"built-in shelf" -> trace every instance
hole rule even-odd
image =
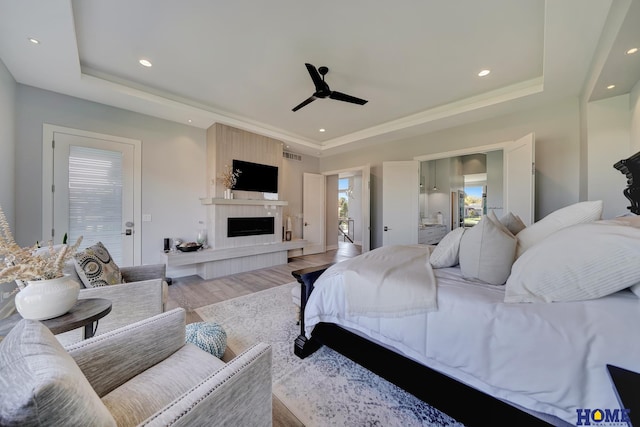
[[[239,247],[217,248],[202,249],[194,252],[171,252],[163,254],[166,267],[171,268],[190,266],[195,266],[197,274],[202,278],[206,280],[252,270],[286,264],[288,260],[288,251],[301,249],[306,246],[307,241],[302,239],[295,239],[290,241],[285,241],[263,244],[258,244]]]
[[[200,198],[202,205],[244,205],[267,206],[287,206],[289,201],[276,200],[254,199],[234,199],[212,198]]]

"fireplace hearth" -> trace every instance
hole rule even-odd
[[[270,234],[274,234],[275,230],[274,225],[274,217],[229,217],[227,220],[227,237],[234,237],[249,236]]]

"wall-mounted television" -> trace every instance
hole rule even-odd
[[[255,163],[233,159],[233,170],[240,170],[241,172],[237,178],[236,184],[233,188],[234,190],[253,191],[272,193],[278,193],[278,167],[274,166]]]

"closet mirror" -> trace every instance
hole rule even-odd
[[[503,150],[495,150],[482,153],[470,154],[431,160],[421,161],[420,166],[420,188],[419,203],[421,227],[436,224],[444,224],[449,229],[456,228],[461,226],[470,227],[476,224],[482,216],[492,210],[500,217],[504,212],[503,200],[504,195],[503,180],[504,163],[503,158]]]

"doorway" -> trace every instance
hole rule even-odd
[[[340,251],[351,254],[370,251],[370,165],[366,165],[350,169],[322,172],[327,178],[327,244],[327,248],[336,248]]]
[[[83,236],[82,248],[86,248],[100,241],[107,247],[115,262],[121,266],[139,265],[141,261],[141,233],[136,231],[140,221],[141,141],[44,124],[43,137],[43,233],[56,243],[60,243],[66,233],[69,242],[75,241],[79,236]]]

